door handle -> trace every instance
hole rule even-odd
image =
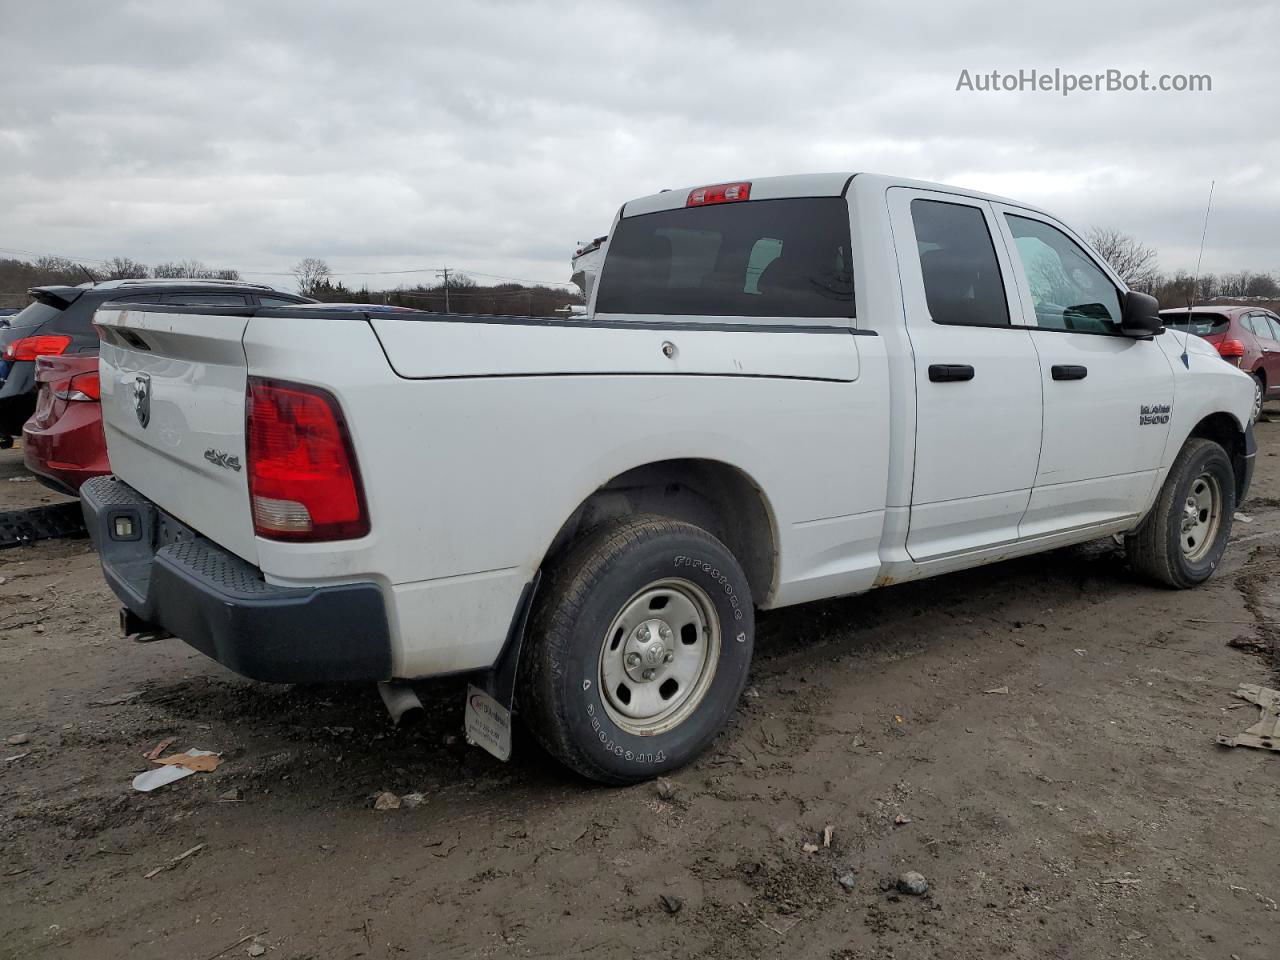
[[[974,376],[974,369],[971,365],[963,364],[932,364],[927,368],[930,382],[959,382],[972,380]]]
[[[1078,380],[1084,380],[1087,376],[1087,367],[1080,365],[1053,365],[1051,368],[1051,375],[1053,380],[1057,381]]]

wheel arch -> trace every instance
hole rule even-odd
[[[1237,505],[1247,493],[1248,479],[1248,460],[1252,453],[1248,431],[1231,413],[1219,411],[1203,417],[1194,427],[1186,439],[1201,438],[1213,441],[1223,447],[1231,459],[1235,475]]]
[[[574,509],[555,535],[539,567],[543,567],[581,533],[605,521],[630,514],[655,514],[695,524],[720,539],[743,567],[756,605],[765,605],[776,588],[778,565],[778,538],[776,517],[760,485],[742,469],[721,460],[697,458],[676,458],[637,465],[604,482]]]

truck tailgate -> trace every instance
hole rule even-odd
[[[142,309],[100,309],[94,318],[102,337],[100,366],[103,421],[113,473],[164,510],[243,559],[256,564],[257,554],[249,502],[245,449],[246,362],[242,339],[248,320],[243,310],[203,308],[198,312],[149,313]]]

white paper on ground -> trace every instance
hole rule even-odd
[[[136,776],[132,782],[134,789],[143,792],[149,792],[157,788],[179,780],[196,772],[175,764],[168,764],[151,769]],[[214,755],[214,751],[191,749],[184,752],[190,756],[205,756]]]

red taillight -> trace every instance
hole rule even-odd
[[[3,359],[10,361],[34,361],[38,355],[61,355],[71,343],[71,337],[66,335],[38,335],[13,341],[4,348]]]
[[[1245,347],[1242,341],[1235,339],[1225,339],[1220,341],[1215,345],[1220,355],[1224,357],[1243,357],[1245,353]]]
[[[744,201],[749,200],[751,182],[738,182],[702,187],[691,191],[687,199],[686,206],[694,206]]]
[[[370,525],[354,453],[343,416],[335,398],[328,391],[305,385],[251,377],[248,381],[246,423],[249,491],[256,535],[269,539],[295,541],[320,541],[358,538],[369,533]]]
[[[54,394],[57,398],[70,401],[91,402],[99,402],[101,397],[99,374],[95,372],[78,375],[70,379],[65,388],[60,390],[56,390]]]

